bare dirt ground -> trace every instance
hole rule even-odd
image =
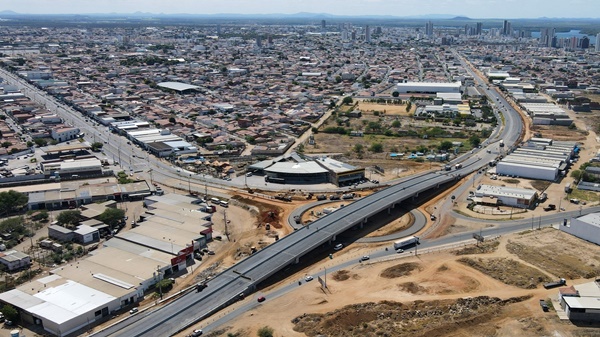
[[[556,296],[557,290],[545,290],[541,285],[544,280],[566,275],[573,270],[598,270],[597,262],[600,256],[600,248],[553,229],[513,234],[479,247],[471,246],[420,255],[397,256],[391,261],[362,263],[328,275],[326,290],[322,290],[317,282],[307,283],[284,296],[270,299],[233,321],[216,337],[230,333],[236,336],[256,336],[256,331],[263,326],[273,327],[276,336],[376,336],[491,336],[504,337],[535,336],[559,336],[568,337],[591,336],[595,329],[578,327],[567,321],[560,321],[553,311],[545,313],[540,309],[538,300]],[[554,252],[559,251],[564,259],[548,259],[543,247],[550,247]],[[340,262],[335,260],[308,268],[315,270]],[[475,261],[478,267],[474,268],[458,261],[465,258]],[[569,284],[584,283],[587,279],[568,279]],[[517,269],[505,270],[510,265]],[[521,283],[514,280],[526,280]]]

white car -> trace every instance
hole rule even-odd
[[[200,329],[195,329],[197,330],[194,330],[190,336],[193,337],[197,337],[202,335],[203,333],[204,332]]]
[[[308,282],[313,280],[313,276],[309,275],[306,275],[305,277],[305,281]]]
[[[130,314],[134,314],[138,312],[140,310],[137,308],[132,308],[129,312]]]
[[[341,244],[338,244],[334,246],[334,250],[338,251],[339,250],[343,249],[344,245],[343,247],[343,244],[339,243]]]

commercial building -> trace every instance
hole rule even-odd
[[[559,289],[558,299],[561,306],[570,320],[575,321],[596,322],[600,322],[600,279],[596,279],[595,281],[563,288]]]
[[[423,94],[430,94],[434,95],[438,93],[461,93],[461,82],[447,82],[443,83],[423,82],[407,82],[405,83],[399,83],[394,87],[393,92],[397,92],[400,94],[408,94],[412,93]]]
[[[13,271],[28,267],[31,265],[31,257],[24,253],[14,250],[2,252],[0,254],[0,264],[4,265],[8,271]]]
[[[558,142],[550,140],[551,144],[547,144],[547,140],[533,138],[524,145],[524,146],[517,148],[497,163],[496,172],[499,175],[519,177],[534,179],[554,181],[559,177],[565,174],[572,157],[577,150],[577,145],[575,142],[563,141]]]
[[[575,218],[571,218],[570,223],[560,226],[560,230],[575,236],[581,239],[600,245],[600,213],[591,213]]]
[[[287,184],[312,184],[331,183],[337,186],[346,186],[354,184],[364,179],[364,168],[360,168],[326,157],[321,157],[313,158],[300,156],[296,153],[293,153],[289,156],[283,157],[278,157],[271,160],[266,160],[249,166],[248,171],[260,175],[265,175],[265,181],[268,182]]]
[[[51,138],[59,142],[62,142],[75,139],[79,136],[80,132],[80,128],[68,127],[62,127],[58,128],[53,128],[51,131]]]
[[[527,189],[507,187],[487,185],[479,185],[474,194],[473,201],[479,204],[495,206],[509,206],[521,208],[529,208],[533,207],[538,197],[537,191],[531,189]]]
[[[527,112],[532,118],[534,125],[557,125],[570,126],[574,121],[570,118],[565,110],[559,106],[555,105],[551,103],[524,103],[520,105],[527,111]]]

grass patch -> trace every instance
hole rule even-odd
[[[464,257],[458,260],[458,261],[487,275],[508,285],[514,286],[525,289],[535,289],[540,283],[549,282],[551,279],[547,276],[538,270],[511,259],[497,258],[484,259],[480,258],[475,259]]]
[[[530,182],[530,185],[535,189],[539,191],[545,191],[551,184],[551,182],[549,181],[538,180],[534,180]]]
[[[332,276],[334,280],[339,281],[344,281],[349,279],[350,277],[350,272],[346,270],[340,270],[336,272]]]
[[[509,184],[519,184],[520,182],[520,180],[511,178],[507,178],[509,179],[503,179],[502,181]]]
[[[600,199],[599,195],[592,191],[580,190],[576,188],[574,188],[571,193],[570,193],[566,195],[564,200],[568,200],[573,198],[588,201],[600,201]]]
[[[461,249],[453,251],[452,253],[459,256],[462,255],[480,254],[484,254],[491,253],[496,251],[499,245],[499,241],[490,241],[488,242],[484,242],[477,245],[465,247]]]
[[[521,259],[533,265],[554,275],[561,277],[574,279],[579,278],[589,278],[596,277],[600,272],[600,267],[595,264],[590,265],[584,261],[578,256],[565,251],[553,246],[549,247],[541,247],[529,246],[524,244],[509,242],[506,247],[507,251],[518,256]]]
[[[380,274],[381,277],[390,279],[410,275],[411,272],[415,270],[421,270],[420,264],[413,262],[405,263],[393,266],[386,269]]]

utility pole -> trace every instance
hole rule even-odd
[[[228,229],[228,223],[226,214],[226,210],[224,208],[223,212],[224,218],[225,230],[225,234],[228,240],[229,241],[230,241],[230,237]]]
[[[161,273],[160,270],[160,266],[157,266],[157,282],[159,286],[159,292],[161,301],[163,297],[162,294],[162,286],[160,282],[161,281],[160,278]]]

